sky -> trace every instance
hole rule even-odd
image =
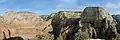
[[[48,15],[55,12],[62,10],[69,11],[75,11],[75,10],[79,11],[83,11],[85,7],[89,7],[90,5],[90,7],[94,6],[92,7],[96,6],[94,7],[98,6],[103,8],[108,12],[111,14],[120,14],[120,0],[0,0],[0,13],[1,15],[5,13],[3,12],[12,11],[17,11],[15,12],[22,11],[26,11],[36,13],[38,15]]]

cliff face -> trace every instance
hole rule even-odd
[[[53,30],[50,32],[48,32],[54,35],[54,40],[73,40],[77,39],[75,40],[88,39],[97,39],[95,38],[104,39],[111,40],[112,38],[116,38],[116,37],[118,34],[116,30],[116,26],[114,26],[118,23],[112,18],[112,16],[107,13],[103,8],[99,7],[89,7],[85,8],[83,12],[76,12],[78,13],[74,12],[62,11],[60,11],[50,16],[52,17],[49,19],[52,19],[51,23]],[[72,13],[76,16],[71,15],[73,16],[69,16],[69,13]],[[68,16],[65,16],[66,15]]]
[[[25,23],[29,24],[30,23],[32,25],[36,25],[38,21],[39,22],[44,20],[43,19],[35,14],[36,13],[28,12],[17,12],[9,11],[11,12],[6,12],[3,16],[5,20],[12,21],[16,20],[17,21],[23,21],[23,23]]]
[[[48,19],[59,20],[59,19],[63,19],[74,18],[80,18],[81,17],[81,13],[83,12],[80,11],[59,11],[55,13],[54,13],[49,16],[48,15]]]
[[[116,37],[118,33],[117,34],[116,28],[116,24],[117,24],[116,20],[112,18],[112,16],[107,13],[103,8],[97,7],[86,7],[81,15],[82,15],[82,22],[81,20],[82,23],[80,24],[83,24],[83,29],[84,27],[85,29],[84,30],[87,34],[88,32],[89,38],[94,38],[105,39],[109,40]],[[82,27],[80,30],[83,32],[82,29]],[[110,31],[110,32],[109,33],[109,31]],[[112,35],[111,36],[111,34],[112,34]]]
[[[119,26],[120,22],[120,15],[112,15],[113,17],[117,22],[116,28],[117,28],[118,33],[120,33],[120,24]]]
[[[104,8],[98,7],[88,7],[86,8],[85,8],[82,15],[83,19],[86,19],[91,21],[100,20],[104,19],[106,16],[107,20],[109,20],[111,23],[113,20],[112,16],[103,9]]]
[[[14,36],[17,35],[21,36],[25,39],[36,40],[79,40],[94,39],[101,39],[112,40],[112,38],[116,38],[118,35],[117,31],[116,30],[116,25],[118,21],[116,23],[116,20],[112,18],[113,17],[102,8],[100,7],[86,7],[83,12],[79,11],[59,11],[50,15],[45,16],[43,15],[44,16],[39,16],[31,12],[12,12],[14,11],[7,12],[2,16],[0,18],[2,21],[0,21],[1,24],[0,25],[3,25],[1,26],[5,28],[1,28],[1,30],[5,30],[6,31],[4,32],[8,32],[6,30],[8,29],[10,29],[12,31],[12,35]],[[1,34],[2,34],[1,32],[3,31],[0,31]],[[1,39],[2,37],[0,34]]]
[[[40,33],[41,33],[41,32],[44,28],[50,24],[50,20],[48,21],[44,21],[43,18],[40,17],[34,13],[30,12],[20,12],[8,11],[10,12],[5,12],[5,14],[4,15],[0,17],[0,27],[1,25],[0,31],[0,40],[1,40],[1,38],[3,38],[2,32],[5,31],[6,35],[7,37],[8,35],[8,33],[7,29],[10,29],[11,31],[12,36],[20,36],[24,38],[24,39],[31,38]],[[49,26],[49,28],[50,28],[50,27]],[[47,31],[50,29],[46,28],[49,29]]]

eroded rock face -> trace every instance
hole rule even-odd
[[[86,7],[84,11],[83,12],[77,11],[60,11],[56,13],[52,14],[49,16],[42,16],[42,18],[41,17],[34,14],[35,13],[27,12],[6,12],[6,14],[4,14],[3,19],[6,20],[10,21],[14,19],[15,19],[14,22],[16,22],[20,21],[22,24],[22,20],[23,22],[27,22],[31,24],[31,25],[35,25],[38,21],[39,23],[36,25],[41,26],[43,27],[35,27],[37,28],[32,27],[34,28],[31,27],[28,29],[33,29],[33,28],[35,29],[33,30],[28,30],[29,32],[34,31],[32,32],[39,34],[35,36],[37,37],[30,39],[31,40],[78,40],[93,39],[104,39],[111,40],[112,38],[116,38],[117,34],[116,27],[115,27],[117,23],[116,20],[113,19],[103,8],[99,7]],[[25,27],[24,28],[23,26],[24,30],[22,29],[20,32],[22,32],[26,30],[27,31]],[[41,23],[40,24],[40,21],[45,21]],[[42,19],[43,17],[45,19]],[[21,29],[20,27],[19,30]],[[16,31],[18,32],[20,31]],[[2,20],[2,17],[1,18]],[[40,33],[37,33],[38,32]]]
[[[92,21],[105,19],[103,18],[107,17],[107,20],[110,20],[111,23],[113,20],[112,16],[107,13],[103,8],[99,7],[86,7],[83,12],[82,14],[81,14],[83,19],[86,19]]]
[[[96,37],[94,38],[107,39],[116,38],[114,37],[118,34],[117,33],[115,25],[118,23],[112,18],[113,17],[106,12],[105,11],[103,8],[97,7],[86,7],[81,15],[82,15],[83,22],[82,20],[83,23],[81,24],[88,23],[87,25],[91,24],[90,25],[90,26],[83,25],[87,31],[88,30],[92,27],[93,27],[96,32],[95,35],[96,33]],[[90,31],[87,32],[90,34],[92,33],[89,33]],[[90,35],[91,37],[93,36],[91,35]],[[87,28],[88,28],[88,29],[87,30]],[[91,30],[91,32],[92,32],[92,31]],[[113,35],[110,35],[111,34]]]
[[[63,16],[58,16],[57,14],[56,18],[53,19],[51,24],[53,28],[52,34],[53,32],[54,35],[54,39],[63,40],[73,40],[77,39],[75,40],[86,39],[96,39],[96,38],[100,39],[104,39],[111,40],[112,38],[116,38],[117,34],[116,27],[114,26],[118,23],[111,17],[112,16],[108,14],[103,8],[99,7],[89,7],[85,8],[85,9],[81,15],[81,19],[79,16],[78,18],[71,18],[73,17],[69,18],[67,18],[64,16],[66,15],[58,14]],[[76,22],[75,23],[76,19],[79,19],[80,18],[80,20],[79,20]],[[61,11],[60,13],[62,13]],[[75,20],[72,20],[73,19]],[[83,26],[80,26],[81,25]]]
[[[44,20],[43,19],[35,14],[36,13],[28,12],[20,12],[8,11],[10,12],[5,12],[5,14],[3,16],[5,20],[10,21],[15,21],[13,20],[20,21],[25,21],[23,23],[29,24],[30,22],[31,25],[35,25],[39,22]]]
[[[119,34],[120,34],[120,24],[119,26],[120,22],[120,15],[112,15],[113,17],[117,22],[117,23],[116,27]]]
[[[54,34],[54,40],[58,40],[56,39],[61,40],[74,40],[75,33],[78,31],[79,27],[79,21],[82,19],[80,18],[70,18],[68,19],[60,20],[56,22],[54,23],[56,24],[52,24],[53,30],[51,33]]]
[[[45,22],[42,18],[35,14],[31,12],[18,12],[10,11],[8,12],[4,12],[6,13],[2,16],[0,16],[1,21],[0,22],[0,28],[1,26],[0,31],[0,40],[1,40],[3,36],[2,37],[2,33],[4,30],[6,34],[6,36],[7,34],[8,36],[7,31],[5,31],[5,30],[10,29],[11,31],[12,36],[20,36],[24,38],[25,39],[31,38],[35,36],[37,34],[41,33],[44,28],[45,27],[49,25],[51,23],[49,22],[48,24],[46,20]],[[47,31],[50,30],[52,29],[48,29],[47,27]],[[45,29],[45,31],[46,31],[46,30]]]
[[[49,16],[48,15],[48,19],[58,20],[61,19],[74,18],[80,18],[81,17],[81,13],[83,12],[79,11],[59,11],[55,13],[54,13]]]

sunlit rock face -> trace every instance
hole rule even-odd
[[[17,21],[25,21],[23,23],[29,24],[29,23],[33,25],[37,24],[37,22],[43,21],[43,19],[34,13],[30,12],[20,12],[8,11],[10,12],[5,12],[5,14],[3,16],[5,20],[12,21],[16,20]]]
[[[81,13],[83,12],[80,11],[59,11],[55,13],[54,13],[49,16],[48,15],[48,19],[53,19],[54,21],[54,19],[58,20],[61,19],[74,18],[80,18],[81,17]]]
[[[117,34],[116,27],[115,27],[117,23],[116,20],[113,19],[111,15],[108,15],[110,14],[106,12],[103,8],[99,7],[86,7],[83,12],[79,11],[59,11],[50,15],[45,15],[39,16],[34,13],[30,12],[16,12],[12,11],[6,12],[3,16],[3,18],[1,15],[0,19],[3,20],[1,19],[5,20],[6,23],[10,22],[12,22],[12,25],[13,25],[17,25],[18,28],[11,26],[13,27],[7,27],[12,30],[11,31],[13,34],[13,36],[17,35],[21,36],[26,39],[29,38],[31,39],[29,40],[86,40],[89,39],[87,40],[91,39],[89,40],[97,39],[102,39],[111,40],[112,38],[116,38]],[[20,27],[18,25],[19,25],[21,24],[24,26]],[[25,26],[27,24],[30,26]],[[36,25],[37,25],[37,27],[33,26]],[[0,35],[1,38],[3,36],[1,35]],[[6,26],[10,26],[11,24],[9,25]],[[0,29],[3,30],[3,28]],[[1,20],[0,22],[2,22]],[[6,29],[5,27],[4,29]],[[2,32],[1,30],[0,32]],[[6,22],[7,21],[9,21],[7,22]]]
[[[103,8],[99,7],[86,7],[83,12],[77,11],[78,12],[74,11],[59,11],[55,13],[50,15],[49,17],[48,15],[48,19],[51,19],[51,25],[53,29],[50,33],[54,35],[54,39],[57,40],[80,40],[84,39],[82,40],[87,39],[98,39],[96,38],[101,39],[108,39],[108,40],[116,37],[117,35],[116,27],[114,26],[117,24],[115,20],[113,19],[111,15],[108,15],[110,14],[106,12]]]
[[[91,20],[89,21],[101,20],[105,18],[106,16],[108,21],[109,19],[111,23],[113,20],[112,16],[103,9],[104,8],[98,7],[86,7],[83,12],[83,14],[81,14],[83,18],[84,19]]]
[[[116,24],[117,24],[116,20],[112,18],[112,16],[107,13],[103,8],[99,7],[86,7],[81,15],[82,15],[81,19],[82,17],[82,23],[84,30],[84,31],[89,33],[89,37],[92,38],[106,39],[108,39],[115,38],[117,34],[116,28]],[[82,29],[81,28],[81,30],[82,30]],[[112,34],[112,35],[111,36],[111,34]]]
[[[3,38],[2,33],[4,30],[7,36],[8,34],[7,28],[8,29],[10,29],[12,35],[10,36],[20,36],[24,38],[25,39],[31,38],[37,35],[38,34],[40,34],[44,28],[50,24],[51,23],[50,19],[49,21],[45,21],[40,17],[39,16],[39,15],[34,14],[36,13],[30,12],[21,12],[7,11],[9,12],[5,12],[3,16],[0,16],[0,40]],[[52,27],[47,27],[44,31],[44,32],[48,32],[49,31],[53,29],[49,29]]]

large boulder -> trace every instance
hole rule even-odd
[[[116,37],[117,36],[116,25],[117,24],[116,20],[112,18],[112,16],[110,15],[102,8],[101,7],[86,7],[81,15],[82,15],[82,23],[84,28],[86,28],[86,30],[89,30],[90,28],[94,28],[95,29],[95,31],[92,31],[93,33],[89,33],[89,31],[88,32],[91,38],[91,36],[94,37],[91,35],[90,34],[93,34],[94,33],[94,34],[97,34],[95,35],[96,37],[95,38],[99,38],[99,39],[109,39],[109,40]],[[86,25],[83,24],[87,23]],[[86,25],[88,25],[87,27]],[[90,27],[89,24],[90,24]],[[92,29],[91,30],[92,30]],[[95,33],[94,32],[95,32]],[[112,35],[111,35],[112,34]]]
[[[98,7],[86,7],[81,15],[82,15],[82,18],[90,21],[102,20],[103,19],[106,17],[107,17],[107,21],[108,19],[111,23],[113,20],[112,16],[103,9],[104,8]]]

